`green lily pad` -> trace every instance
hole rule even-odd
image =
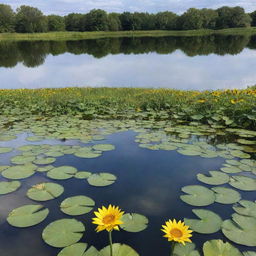
[[[139,256],[139,255],[134,249],[127,245],[123,244],[122,244],[117,243],[113,244],[113,256]],[[107,246],[100,251],[100,255],[103,256],[110,256],[110,248],[111,247]]]
[[[50,170],[47,174],[47,177],[58,180],[63,180],[71,178],[77,173],[77,169],[71,166],[62,166],[60,167],[54,168]]]
[[[33,161],[34,164],[44,165],[53,163],[57,160],[55,158],[49,157],[47,158],[39,158]]]
[[[97,157],[101,156],[101,154],[93,152],[94,151],[86,152],[79,151],[74,154],[74,155],[81,158],[97,158]]]
[[[0,173],[4,170],[10,167],[11,166],[0,166]]]
[[[37,170],[35,171],[40,172],[47,172],[52,169],[55,168],[54,166],[50,165],[46,166],[37,168]]]
[[[251,157],[250,154],[244,153],[243,151],[237,150],[231,150],[230,152],[232,156],[240,158],[250,158]]]
[[[193,243],[186,243],[185,245],[178,243],[180,244],[176,244],[174,250],[173,254],[175,254],[172,256],[200,256],[199,252],[195,250],[195,244]]]
[[[37,145],[26,145],[16,148],[21,151],[29,151],[33,150],[36,146]]]
[[[16,156],[12,158],[11,157],[11,162],[14,164],[25,164],[33,162],[35,159],[35,157],[33,156],[29,156],[20,155]]]
[[[246,191],[255,191],[256,189],[256,179],[245,176],[232,176],[229,183],[232,186],[238,189]]]
[[[245,251],[244,253],[243,251],[243,256],[256,256],[256,252],[254,251]]]
[[[64,155],[64,153],[56,151],[55,152],[53,151],[49,151],[43,154],[50,157],[59,157]]]
[[[85,196],[73,196],[75,197],[70,197],[66,199],[63,201],[62,202],[60,206],[61,211],[69,215],[75,216],[76,215],[81,215],[87,213],[91,211],[95,205],[95,201],[90,198]]]
[[[78,221],[74,219],[61,219],[51,223],[43,230],[42,237],[43,239],[48,245],[59,248],[66,247],[76,243],[81,239],[85,230],[83,223]]]
[[[15,179],[13,180],[19,179],[23,179],[27,178],[31,176],[35,173],[36,166],[32,165],[21,165],[19,166],[13,166],[6,169],[2,172],[2,176],[9,179]]]
[[[95,247],[91,246],[88,250],[86,250],[88,245],[85,243],[76,243],[62,249],[57,256],[100,256],[100,255],[98,251]]]
[[[100,186],[98,187],[104,186],[108,186],[114,183],[116,180],[117,179],[115,175],[108,173],[101,173],[97,174],[92,174],[88,179],[88,183],[93,186]]]
[[[13,140],[17,138],[16,136],[8,135],[1,135],[0,137],[0,141],[9,141]]]
[[[47,217],[49,213],[48,209],[41,205],[25,205],[23,206],[15,209],[10,212],[7,218],[7,222],[11,225],[15,227],[19,227],[21,228],[33,226],[38,224],[42,222]]]
[[[243,171],[239,168],[234,166],[230,167],[224,167],[220,169],[222,171],[226,173],[239,173]]]
[[[31,137],[27,137],[26,140],[28,141],[35,142],[40,141],[44,139],[43,137],[35,136],[29,136]]]
[[[148,220],[145,216],[135,213],[127,213],[123,215],[121,220],[123,221],[123,224],[120,225],[121,228],[126,231],[131,232],[138,232],[142,231],[147,228],[148,224]]]
[[[202,209],[192,209],[193,213],[201,219],[186,219],[185,217],[184,221],[186,224],[186,225],[190,226],[193,231],[204,234],[211,234],[216,232],[220,230],[221,228],[222,220],[219,215],[211,211]]]
[[[12,151],[14,149],[10,147],[0,147],[0,154],[8,153]]]
[[[15,191],[21,186],[21,183],[18,181],[13,181],[7,182],[3,181],[1,182],[0,183],[0,195],[2,195],[14,192]]]
[[[195,206],[206,206],[211,204],[214,203],[215,199],[215,195],[214,192],[209,189],[205,187],[196,185],[191,185],[193,186],[186,186],[182,188],[182,190],[183,192],[189,194],[187,195],[182,195],[180,196],[181,200],[188,204]]]
[[[218,171],[209,171],[209,172],[211,176],[209,177],[203,174],[197,174],[197,179],[202,182],[211,185],[221,185],[227,183],[229,180],[229,175],[226,174]]]
[[[232,204],[238,202],[241,198],[241,194],[235,190],[230,188],[222,187],[213,187],[212,190],[216,193],[215,197],[216,196],[215,202],[221,203],[224,204]]]
[[[43,183],[35,185],[27,191],[27,195],[30,199],[38,201],[46,201],[54,199],[60,196],[64,191],[63,185],[62,187],[61,185],[54,183]]]
[[[95,150],[102,151],[110,151],[115,149],[115,146],[111,144],[98,144],[96,146],[95,144],[92,148]]]
[[[176,151],[183,155],[190,156],[197,156],[201,154],[201,152],[193,150],[185,149],[180,149]]]
[[[222,231],[225,236],[230,240],[238,244],[249,246],[256,246],[256,218],[252,217],[244,216],[236,213],[232,215],[232,220],[225,220],[222,225]]]
[[[80,179],[86,179],[90,177],[92,173],[91,172],[81,171],[82,172],[78,172],[75,174],[75,178]]]
[[[242,256],[242,255],[239,250],[229,243],[227,241],[226,243],[221,240],[212,240],[205,242],[203,246],[203,251],[205,256]]]
[[[241,200],[238,205],[233,206],[233,208],[238,214],[247,216],[254,217],[256,218],[256,202],[254,202],[246,200]]]

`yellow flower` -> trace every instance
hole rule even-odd
[[[108,230],[106,231],[110,232],[114,229],[115,230],[119,230],[119,225],[124,223],[121,220],[122,215],[123,217],[124,212],[119,209],[119,207],[109,205],[108,208],[107,208],[103,206],[101,210],[99,207],[98,212],[94,212],[96,218],[91,219],[94,221],[91,223],[98,225],[96,229],[97,233],[98,232],[105,230]]]
[[[205,99],[201,99],[196,101],[199,103],[205,103],[207,101]]]
[[[186,226],[185,223],[180,221],[178,222],[177,223],[175,219],[172,221],[170,220],[165,223],[165,225],[162,225],[163,229],[160,229],[165,233],[164,237],[168,238],[168,241],[173,241],[181,243],[185,246],[185,242],[191,242],[190,237],[192,237],[191,233],[194,231],[190,230],[189,231],[189,226]]]

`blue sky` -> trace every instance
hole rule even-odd
[[[90,11],[91,9],[98,8],[103,9],[109,12],[138,11],[145,12],[145,11],[154,13],[160,11],[169,10],[178,13],[182,13],[187,9],[192,7],[199,8],[217,8],[225,5],[232,6],[236,6],[238,5],[244,7],[247,12],[256,10],[256,0],[21,0],[0,0],[1,3],[9,4],[15,9],[22,4],[37,7],[42,10],[46,14],[50,14],[52,13],[62,15],[73,12],[79,12],[84,13]]]

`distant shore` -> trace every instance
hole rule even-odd
[[[144,31],[127,31],[107,32],[103,31],[91,32],[58,32],[36,33],[0,33],[0,41],[5,40],[50,40],[68,40],[91,39],[103,38],[118,37],[153,37],[176,36],[197,36],[218,35],[216,34],[225,35],[256,35],[256,27],[251,27],[249,28],[233,28],[218,30],[211,30],[207,29],[199,30],[175,31],[162,30]]]

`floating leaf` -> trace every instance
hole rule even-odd
[[[35,136],[29,136],[31,137],[27,137],[26,140],[28,141],[35,142],[40,141],[44,139],[43,137]]]
[[[0,166],[0,173],[4,170],[10,167],[11,166]]]
[[[75,216],[76,215],[81,215],[87,213],[91,211],[95,205],[95,201],[90,198],[85,196],[73,196],[75,197],[70,197],[61,202],[61,206],[60,204],[61,211],[69,215]]]
[[[78,172],[75,174],[75,178],[80,179],[86,179],[90,177],[92,173],[91,172],[81,171],[82,172]]]
[[[11,157],[11,162],[14,164],[26,164],[34,161],[35,159],[35,157],[33,156],[29,156],[20,155],[16,156],[12,158]]]
[[[35,173],[36,166],[32,165],[22,165],[20,166],[13,166],[6,169],[2,172],[2,176],[9,179],[14,179],[14,180],[18,179],[22,179],[27,178],[31,176]]]
[[[49,165],[47,166],[37,168],[37,170],[35,171],[40,172],[46,172],[56,167],[53,167],[55,166]]]
[[[222,231],[225,236],[230,240],[238,244],[240,244],[248,246],[256,246],[256,218],[252,217],[244,216],[236,213],[232,215],[232,220],[225,220],[222,225]]]
[[[189,194],[187,195],[182,195],[180,196],[181,200],[188,204],[195,206],[206,206],[211,204],[214,203],[215,199],[215,195],[214,192],[209,189],[205,187],[196,185],[191,185],[193,186],[186,186],[182,188],[182,190],[183,192]]]
[[[190,156],[197,156],[201,154],[201,152],[193,150],[185,149],[180,149],[176,151],[183,155]]]
[[[172,256],[200,256],[199,252],[195,250],[195,244],[193,243],[186,243],[185,245],[178,243],[177,245],[176,243],[174,250],[173,254],[175,254]]]
[[[202,209],[192,209],[193,213],[201,219],[186,219],[185,217],[184,221],[186,224],[186,225],[190,226],[193,231],[204,234],[211,234],[216,232],[220,230],[221,228],[222,220],[219,215],[211,211]]]
[[[28,190],[27,195],[30,199],[38,201],[45,201],[54,199],[60,196],[64,191],[63,185],[62,187],[61,185],[54,183],[42,183],[40,184],[34,185],[33,187]]]
[[[62,247],[66,247],[76,243],[77,242],[81,239],[85,230],[85,229],[84,225],[80,222],[74,219],[61,219],[51,223],[43,230],[42,237],[45,242],[49,245],[60,248]]]
[[[215,187],[211,189],[216,193],[215,197],[216,196],[215,202],[221,203],[224,204],[232,204],[238,202],[241,198],[241,197],[240,193],[233,189],[224,187]]]
[[[139,256],[139,255],[134,249],[127,245],[123,244],[122,244],[117,243],[113,244],[113,256]],[[111,247],[107,246],[100,251],[100,255],[103,256],[110,256],[110,248]]]
[[[77,170],[77,169],[71,166],[62,166],[60,167],[54,168],[50,170],[47,174],[48,177],[54,179],[59,180],[63,180],[71,178],[76,174]]]
[[[254,251],[245,251],[244,253],[243,251],[243,256],[256,256],[256,252]]]
[[[92,148],[95,150],[102,151],[110,151],[115,149],[115,146],[111,144],[98,144],[96,146],[95,144]]]
[[[64,248],[60,252],[57,256],[100,256],[99,252],[98,251],[95,247],[91,246],[86,252],[87,246],[87,244],[85,243],[76,243]]]
[[[256,189],[256,179],[245,176],[232,176],[229,183],[232,186],[238,189],[246,191],[255,191]]]
[[[57,160],[55,158],[49,157],[47,158],[39,158],[33,161],[33,163],[41,165],[44,165],[53,163]]]
[[[48,216],[49,212],[48,208],[42,209],[45,208],[41,205],[25,205],[23,206],[15,209],[10,212],[7,218],[8,223],[13,226],[22,228],[36,225],[42,222]]]
[[[226,243],[221,240],[212,240],[204,243],[203,247],[203,251],[205,256],[242,256],[242,255],[239,250],[229,243],[227,241]]]
[[[239,205],[237,205],[233,206],[233,209],[239,214],[247,216],[254,217],[256,218],[256,202],[254,202],[246,200],[241,200],[240,202],[239,200]]]
[[[234,166],[230,167],[224,167],[220,169],[222,171],[226,173],[239,173],[243,171],[239,168]]]
[[[10,147],[0,147],[0,154],[8,153],[12,151],[14,149]]]
[[[88,183],[93,186],[106,186],[110,185],[114,183],[116,179],[116,176],[112,174],[108,173],[101,173],[97,174],[92,174],[88,179]]]
[[[124,223],[119,226],[126,231],[131,232],[138,232],[142,231],[147,228],[148,224],[148,220],[145,216],[135,213],[126,213],[128,214],[124,214],[121,220],[124,221],[122,222]]]
[[[49,151],[43,154],[50,157],[59,157],[64,155],[64,153],[56,151],[57,152]]]
[[[207,184],[214,185],[221,185],[227,183],[229,180],[229,175],[226,174],[218,171],[209,171],[209,172],[211,176],[209,177],[203,174],[197,174],[197,179],[202,182]]]
[[[14,192],[15,191],[21,186],[21,183],[18,181],[13,181],[7,182],[3,181],[1,182],[0,183],[0,195],[2,195]]]

